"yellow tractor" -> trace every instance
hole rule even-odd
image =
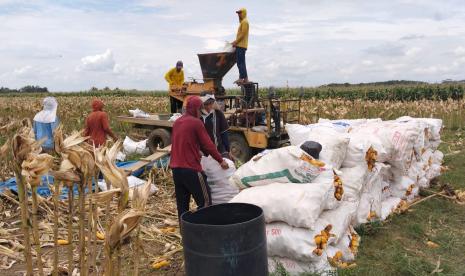
[[[247,83],[240,85],[240,93],[236,95],[226,95],[222,82],[223,77],[236,64],[235,53],[227,52],[218,53],[198,54],[203,76],[202,80],[194,80],[184,83],[182,87],[174,87],[169,91],[170,101],[180,108],[176,111],[181,112],[181,106],[189,96],[195,95],[214,94],[220,107],[222,108],[230,126],[229,136],[231,152],[234,157],[242,162],[248,161],[255,152],[269,148],[278,148],[288,143],[288,136],[284,128],[285,123],[300,123],[300,98],[288,99],[278,99],[271,89],[266,97],[260,99],[258,83]],[[148,130],[148,145],[151,151],[168,146],[171,142],[171,130],[173,122],[168,120],[173,114],[152,114],[147,118],[136,118],[125,116],[119,116],[118,121],[134,124],[134,127]]]

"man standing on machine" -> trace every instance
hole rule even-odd
[[[248,45],[249,27],[249,23],[247,17],[247,12],[245,8],[243,8],[235,12],[238,14],[240,25],[239,25],[235,41],[232,42],[232,44],[236,49],[236,59],[237,65],[239,72],[239,79],[235,83],[239,85],[245,83],[249,82],[247,73],[245,56]]]

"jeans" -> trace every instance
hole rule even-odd
[[[236,59],[237,65],[239,72],[239,77],[240,79],[244,79],[248,78],[247,73],[245,57],[245,54],[247,49],[246,48],[236,47]]]

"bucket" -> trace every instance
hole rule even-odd
[[[251,204],[239,203],[226,203],[211,206],[192,212],[186,212],[181,217],[181,231],[184,250],[185,272],[187,276],[268,276],[265,223],[263,211],[260,207]]]

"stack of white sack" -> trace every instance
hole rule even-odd
[[[234,174],[236,170],[234,162],[228,159],[223,159],[228,163],[229,167],[227,170],[222,169],[219,163],[214,159],[210,156],[207,157],[203,156],[201,160],[202,169],[207,177],[207,181],[211,191],[212,204],[219,204],[228,202],[235,196],[239,193],[239,189],[231,184],[230,186],[228,179]]]
[[[332,269],[327,260],[327,249],[329,245],[335,246],[348,230],[357,208],[357,203],[342,203],[343,191],[342,184],[339,172],[321,161],[314,158],[298,146],[289,146],[281,149],[270,150],[255,156],[248,162],[242,165],[230,179],[232,184],[243,190],[230,201],[254,204],[263,208],[267,229],[267,241],[270,269],[274,269],[272,259],[277,258],[285,259],[287,263],[293,263],[299,266],[290,271],[301,272],[316,272],[320,273]],[[323,147],[320,156],[325,150],[329,152],[333,149]],[[342,140],[346,145],[349,140]],[[334,155],[339,153],[332,151]]]
[[[275,270],[277,261],[292,275],[304,272],[315,272],[320,273],[334,267],[348,267],[354,260],[359,239],[352,227],[378,220],[385,220],[391,213],[403,211],[410,201],[414,200],[421,188],[428,187],[432,179],[440,175],[443,154],[437,149],[440,143],[441,120],[437,119],[403,117],[392,121],[383,121],[379,119],[331,120],[320,119],[318,123],[305,126],[293,124],[286,125],[292,147],[269,151],[262,156],[257,155],[255,160],[244,164],[231,179],[231,183],[237,185],[242,189],[252,186],[267,185],[243,190],[231,201],[238,202],[247,202],[261,206],[264,210],[267,227],[268,250],[270,271]],[[296,172],[299,167],[299,146],[306,141],[317,141],[323,146],[319,158],[325,164],[319,173],[314,173],[312,181],[305,181],[296,177],[283,177],[282,171]],[[335,191],[329,186],[323,186],[332,179],[334,188],[337,182],[342,182],[342,202],[333,205],[334,197],[327,196]],[[298,184],[284,184],[291,182]]]

